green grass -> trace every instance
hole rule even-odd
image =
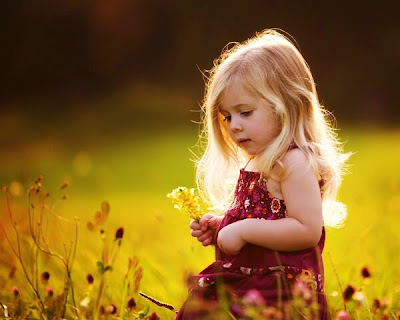
[[[189,231],[189,219],[174,210],[165,195],[178,185],[194,186],[194,164],[190,160],[192,156],[188,149],[196,143],[197,129],[193,128],[179,127],[164,130],[137,132],[125,135],[123,139],[104,139],[104,144],[97,141],[94,148],[87,144],[85,148],[63,148],[63,142],[42,140],[33,146],[29,144],[21,145],[18,150],[31,147],[31,156],[19,158],[12,154],[6,155],[0,174],[2,184],[7,184],[14,180],[23,181],[25,185],[37,175],[42,174],[44,178],[43,184],[52,195],[65,178],[70,180],[69,198],[56,206],[57,213],[69,218],[77,216],[80,222],[78,251],[73,276],[76,283],[76,295],[79,302],[86,288],[85,275],[92,272],[96,279],[96,261],[100,258],[101,247],[98,233],[86,231],[86,224],[100,207],[101,201],[106,200],[112,205],[109,220],[110,233],[120,226],[125,227],[125,235],[116,266],[111,277],[109,292],[111,300],[117,299],[122,289],[124,274],[129,256],[138,256],[140,265],[145,269],[140,290],[160,300],[171,304],[178,308],[183,302],[187,293],[183,278],[187,272],[198,272],[213,261],[214,253],[211,247],[204,248],[191,237]],[[326,278],[325,286],[331,308],[337,310],[342,308],[340,288],[335,273],[337,273],[342,287],[351,284],[358,288],[362,287],[370,303],[373,298],[389,297],[396,310],[400,310],[400,280],[398,272],[400,261],[398,250],[400,221],[398,215],[400,208],[400,171],[397,167],[400,159],[400,149],[398,145],[400,131],[358,128],[340,131],[341,139],[347,141],[345,149],[356,153],[350,159],[350,174],[345,176],[339,197],[348,207],[348,219],[343,229],[328,229],[324,257]],[[76,156],[83,153],[88,164],[85,174],[74,163]],[[173,319],[174,314],[170,311],[151,305],[151,309],[155,311],[164,319]],[[363,266],[368,266],[373,275],[368,284],[361,279],[360,271]],[[71,234],[71,225],[60,225],[60,233],[67,237]],[[8,279],[1,289],[3,298],[14,284]],[[0,265],[3,275],[7,274],[7,263]],[[5,218],[4,201],[1,201],[1,216]],[[337,296],[331,295],[335,291],[339,292]],[[59,284],[54,282],[56,291]],[[138,298],[145,305],[145,300]]]

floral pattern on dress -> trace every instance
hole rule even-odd
[[[278,199],[267,190],[267,181],[259,172],[247,171],[241,169],[238,183],[235,192],[235,196],[229,209],[228,209],[227,214],[240,219],[251,218],[256,218],[270,220],[274,220],[287,217],[286,208],[284,200]]]

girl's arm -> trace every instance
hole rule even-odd
[[[278,251],[293,251],[305,249],[315,246],[320,239],[323,224],[322,213],[322,205],[319,185],[316,176],[308,162],[306,155],[299,149],[291,149],[284,157],[282,161],[287,169],[287,176],[281,183],[281,189],[286,205],[288,217],[276,220],[267,220],[250,218],[242,220],[227,226],[220,231],[218,242],[221,242],[221,249],[227,253],[236,254],[245,243],[249,243]]]

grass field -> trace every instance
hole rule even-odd
[[[183,303],[187,293],[184,281],[187,272],[198,272],[213,261],[214,256],[213,247],[204,248],[189,235],[189,219],[175,211],[166,197],[167,193],[178,185],[194,186],[194,167],[189,149],[196,143],[197,128],[184,126],[170,127],[166,129],[149,129],[126,134],[120,139],[112,139],[102,134],[92,145],[88,143],[77,148],[56,139],[38,139],[9,149],[3,155],[3,162],[0,175],[2,185],[17,181],[21,182],[24,189],[23,195],[15,197],[13,208],[17,214],[23,214],[26,203],[26,188],[37,175],[43,175],[43,186],[56,198],[55,192],[65,179],[69,180],[68,199],[57,201],[54,212],[68,218],[78,217],[80,222],[77,254],[73,272],[76,299],[80,302],[87,287],[85,278],[88,273],[94,274],[96,287],[97,263],[101,254],[101,241],[98,233],[87,230],[86,225],[94,216],[103,200],[109,201],[111,208],[107,228],[112,233],[119,227],[124,227],[125,234],[115,267],[110,276],[106,297],[107,302],[119,301],[129,257],[137,256],[144,271],[140,290],[177,308]],[[339,132],[341,139],[346,141],[345,150],[356,152],[350,159],[349,174],[345,176],[339,197],[348,207],[348,219],[343,229],[328,229],[324,257],[326,280],[325,284],[331,310],[344,309],[340,291],[349,284],[363,291],[370,306],[373,298],[388,298],[394,311],[400,310],[400,258],[398,251],[400,240],[400,171],[398,167],[400,156],[400,130],[391,130],[348,127]],[[0,299],[3,303],[11,298],[11,287],[17,285],[21,287],[21,294],[28,295],[29,287],[17,279],[22,279],[17,262],[17,278],[7,278],[12,259],[3,235],[0,243],[3,247],[0,262]],[[72,223],[60,221],[51,233],[52,243],[61,243],[72,237]],[[48,269],[55,270],[51,280],[54,291],[61,290],[63,278],[57,279],[58,265],[49,260],[41,261],[41,270]],[[151,310],[156,312],[162,319],[174,319],[174,312],[150,304]],[[2,224],[6,226],[7,217],[4,196],[0,202]],[[360,271],[363,266],[368,266],[372,276],[367,282],[361,278]],[[137,300],[140,306],[149,304],[140,296]],[[369,319],[365,314],[359,319]]]

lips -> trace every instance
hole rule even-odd
[[[238,144],[244,144],[250,141],[250,139],[240,139],[239,141],[238,139]]]

